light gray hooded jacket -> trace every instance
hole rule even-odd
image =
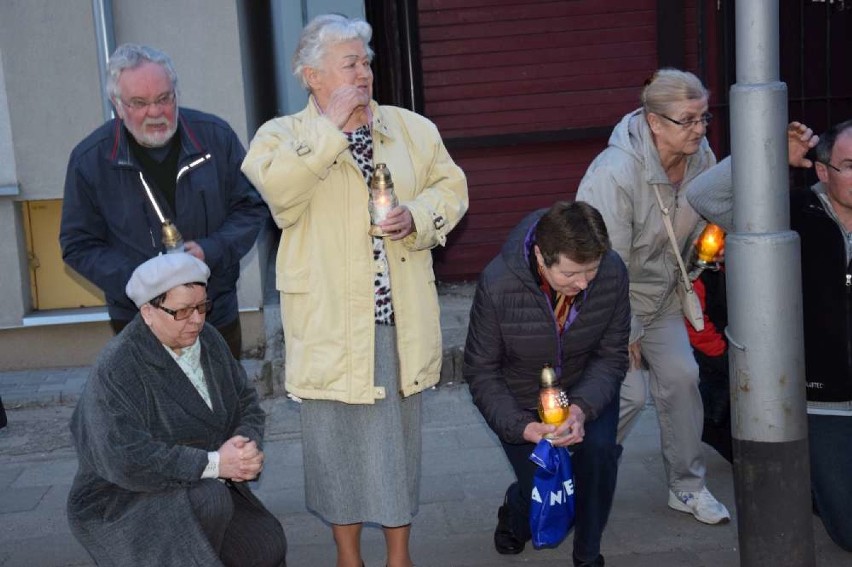
[[[654,189],[656,184],[665,207],[669,208],[678,245],[687,264],[693,249],[693,243],[706,224],[685,199],[686,190],[695,177],[715,164],[716,159],[706,140],[702,140],[697,152],[687,158],[687,168],[679,189],[671,183],[663,168],[647,122],[641,108],[624,116],[611,134],[607,148],[594,159],[581,181],[576,199],[594,205],[601,213],[608,230],[613,249],[621,256],[629,271],[632,318],[630,343],[642,337],[645,324],[660,316],[681,312],[679,300],[674,292],[677,281],[678,264],[670,244]]]

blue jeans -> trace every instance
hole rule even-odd
[[[852,417],[820,415],[808,415],[811,486],[814,506],[821,519],[828,534],[835,543],[846,551],[852,552],[852,496],[852,429]]]
[[[572,452],[572,466],[575,483],[575,501],[574,558],[583,561],[594,561],[600,553],[600,545],[603,531],[608,519],[616,486],[618,461],[622,447],[616,444],[616,432],[619,410],[619,397],[617,393],[597,418],[584,424],[585,434],[583,442],[570,448]],[[531,539],[529,520],[530,499],[536,465],[528,459],[536,445],[528,443],[518,445],[502,443],[503,448],[516,475],[517,482],[511,485],[507,491],[510,527],[517,538],[526,541]]]

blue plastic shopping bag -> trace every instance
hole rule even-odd
[[[543,439],[538,444],[529,459],[538,465],[534,478],[530,510],[530,524],[533,545],[537,548],[556,546],[564,539],[573,525],[575,516],[574,483],[570,455],[566,447],[553,447],[549,441]]]

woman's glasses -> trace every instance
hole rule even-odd
[[[184,320],[189,318],[196,309],[202,316],[211,310],[213,302],[210,298],[205,301],[193,306],[173,310],[160,305],[155,306],[165,312],[173,316],[176,321]]]
[[[702,114],[700,118],[694,120],[682,121],[676,120],[665,115],[657,113],[658,115],[672,123],[673,123],[685,129],[689,129],[699,124],[703,124],[705,126],[709,125],[713,117],[712,113],[707,112],[707,113]]]

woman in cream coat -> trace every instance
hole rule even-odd
[[[337,567],[361,566],[360,534],[363,522],[383,525],[389,567],[409,567],[410,522],[417,510],[420,462],[420,402],[418,393],[438,383],[442,353],[437,296],[430,249],[445,243],[448,232],[460,221],[468,206],[466,177],[448,154],[434,125],[423,117],[400,108],[379,105],[372,101],[371,28],[366,22],[335,15],[316,17],[303,31],[293,61],[293,71],[310,93],[308,104],[300,113],[268,121],[256,134],[242,168],[264,198],[282,232],[277,261],[277,286],[281,294],[286,353],[286,384],[288,391],[304,400],[301,410],[307,506],[330,524],[337,547]],[[400,203],[381,225],[387,238],[369,236],[368,184],[376,163],[388,164]]]

